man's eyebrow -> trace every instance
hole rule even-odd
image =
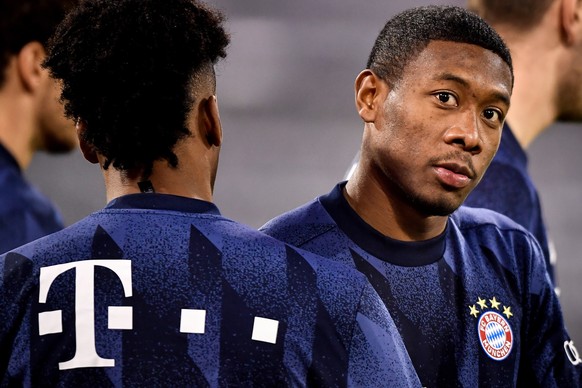
[[[442,73],[435,76],[435,80],[442,81],[450,81],[455,82],[459,84],[464,87],[469,87],[468,81],[463,78],[451,73]],[[509,106],[510,104],[510,96],[505,93],[495,91],[497,92],[493,92],[492,97],[495,99],[500,100],[504,103]]]
[[[442,74],[438,74],[433,78],[438,81],[452,81],[458,83],[462,86],[467,87],[469,87],[469,83],[463,78],[458,76],[451,73],[440,73]]]

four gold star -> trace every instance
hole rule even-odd
[[[478,297],[477,303],[473,305],[468,306],[470,310],[470,314],[476,318],[479,314],[479,309],[475,306],[477,305],[480,307],[481,311],[485,310],[488,306],[486,300]],[[511,311],[511,306],[503,306],[503,314],[509,319],[514,315]],[[502,304],[494,297],[489,300],[492,308],[499,310],[499,306]]]

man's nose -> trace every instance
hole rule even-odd
[[[482,141],[480,135],[478,122],[479,118],[475,112],[465,112],[460,116],[458,121],[453,124],[446,132],[444,141],[448,144],[459,145],[463,150],[474,154],[479,154],[482,150]]]

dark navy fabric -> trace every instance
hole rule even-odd
[[[376,231],[356,214],[343,196],[344,183],[339,185],[329,194],[274,219],[260,229],[266,233],[293,245],[356,268],[365,275],[386,304],[401,334],[423,386],[428,387],[577,387],[580,383],[581,360],[566,332],[558,300],[553,290],[538,243],[527,231],[506,217],[488,210],[461,207],[450,217],[445,232],[433,239],[421,242],[404,242],[391,239]]]
[[[64,227],[62,219],[52,203],[35,188],[26,181],[16,161],[10,153],[0,144],[0,254],[46,235],[60,230]]]
[[[531,232],[539,242],[543,252],[548,272],[552,281],[556,284],[555,269],[550,262],[551,258],[546,227],[544,223],[539,195],[535,186],[528,172],[527,155],[518,142],[507,123],[503,130],[500,146],[497,153],[481,181],[468,197],[464,204],[467,206],[491,209],[507,216]]]
[[[318,386],[333,387],[356,386],[419,387],[420,383],[393,321],[381,300],[363,275],[351,268],[297,249],[233,221],[223,218],[213,204],[183,197],[155,194],[134,194],[115,199],[104,209],[61,231],[16,249],[0,257],[0,373],[2,386],[137,386],[141,387],[186,386]]]

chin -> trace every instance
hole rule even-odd
[[[414,205],[419,211],[427,216],[447,216],[451,214],[458,209],[462,205],[462,201],[442,199],[440,200],[434,200],[419,198],[413,199]]]
[[[70,152],[75,148],[75,144],[63,143],[56,145],[52,145],[44,149],[47,153],[54,154],[62,154]]]
[[[435,207],[433,210],[433,216],[448,216],[451,214],[459,208],[459,206],[451,206],[447,207]]]
[[[67,153],[75,149],[78,145],[78,141],[76,137],[69,139],[56,138],[50,139],[45,139],[45,143],[43,149],[45,151],[52,154],[58,154]]]

